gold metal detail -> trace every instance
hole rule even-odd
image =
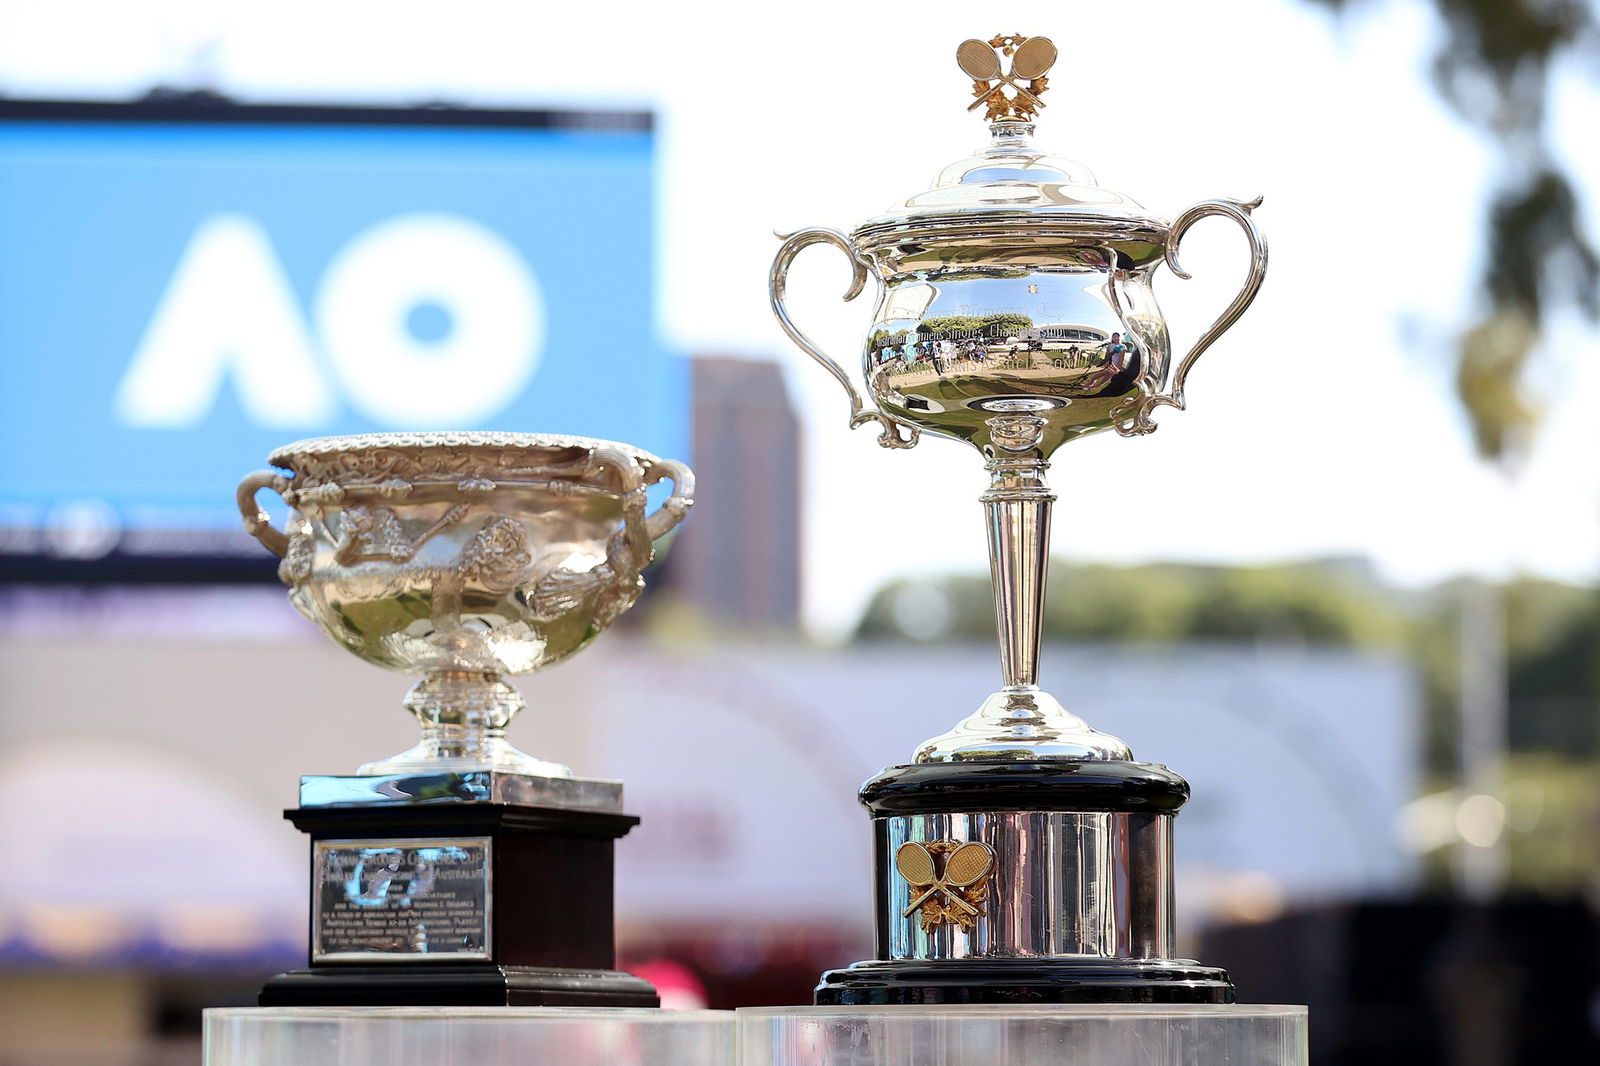
[[[988,896],[988,880],[993,873],[994,851],[987,843],[944,841],[906,842],[896,852],[896,869],[912,887],[913,897],[902,913],[906,918],[920,910],[919,918],[924,933],[940,925],[955,924],[967,932],[973,929],[978,918],[986,914],[983,905]]]
[[[985,104],[987,121],[993,122],[1009,118],[1029,120],[1045,105],[1039,98],[1048,88],[1047,74],[1059,53],[1050,38],[1015,35],[998,35],[987,42],[970,38],[958,45],[957,58],[961,70],[974,79],[973,88],[974,101],[969,105],[968,111]],[[1011,59],[1011,72],[1003,71],[1002,56]],[[1008,97],[1003,89],[1009,85],[1014,93]],[[1018,79],[1027,80],[1025,88]]]

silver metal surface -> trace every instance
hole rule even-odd
[[[968,442],[984,456],[995,481],[986,496],[1005,686],[955,731],[919,747],[919,761],[971,758],[1127,758],[1126,745],[1090,730],[1035,687],[1051,497],[1043,481],[1045,462],[1065,442],[1111,428],[1124,437],[1150,433],[1157,407],[1184,408],[1186,379],[1196,359],[1248,308],[1264,279],[1268,249],[1250,214],[1262,202],[1219,199],[1199,202],[1169,223],[1126,196],[1101,187],[1083,165],[1049,156],[1034,146],[1030,115],[1044,86],[1030,81],[1028,90],[998,72],[973,87],[991,113],[989,146],[941,171],[934,184],[849,233],[814,227],[785,237],[768,278],[772,309],[786,334],[839,381],[849,395],[851,427],[875,421],[884,447],[912,447],[922,431]],[[1168,331],[1151,284],[1161,263],[1188,279],[1176,256],[1181,239],[1198,220],[1223,216],[1242,227],[1252,260],[1240,292],[1169,373],[1172,363]],[[787,274],[796,255],[813,244],[830,244],[851,258],[853,277],[844,299],[860,295],[870,274],[878,288],[875,312],[860,355],[866,399],[849,373],[795,325],[785,302]],[[1013,57],[1013,70],[1044,70],[1055,48],[1042,38],[1011,36],[963,43],[958,54],[963,69],[1002,70],[991,48]]]
[[[1140,959],[1172,958],[1174,933],[1171,814],[1104,812],[992,812],[906,815],[875,820],[876,956],[888,960],[1010,959],[1088,956]],[[914,888],[895,867],[900,847],[908,842],[969,841],[986,844],[993,850],[994,863],[983,911],[970,931],[955,923],[924,929],[916,914],[906,914]]]
[[[617,781],[571,777],[544,777],[498,771],[448,771],[443,773],[353,776],[302,775],[299,794],[301,807],[450,805],[484,803],[609,812],[622,811],[623,784]]]
[[[892,448],[910,448],[918,442],[919,431],[895,421],[879,411],[866,409],[849,375],[792,322],[785,305],[787,271],[795,256],[802,250],[814,244],[828,244],[841,250],[850,258],[853,272],[852,281],[843,298],[849,302],[861,292],[866,276],[866,266],[854,253],[847,239],[834,229],[814,228],[786,235],[769,274],[769,295],[772,308],[780,326],[792,341],[827,370],[844,387],[850,402],[850,429],[874,420],[880,425],[879,445]]]
[[[570,776],[570,769],[523,754],[504,740],[504,728],[525,701],[502,677],[541,669],[579,651],[637,599],[656,540],[682,521],[693,501],[694,477],[687,467],[626,445],[575,437],[466,432],[366,435],[309,440],[278,449],[269,459],[293,476],[265,470],[246,476],[237,493],[245,528],[282,559],[278,571],[296,608],[342,646],[377,666],[425,675],[404,701],[422,723],[422,743],[398,756],[363,766],[359,773],[376,775],[493,769],[542,776]],[[272,488],[292,507],[287,534],[274,529],[254,499],[261,488]],[[646,514],[646,489],[662,479],[672,482],[673,492],[656,512]]]
[[[1048,555],[1051,506],[1055,499],[1043,479],[1048,463],[1038,458],[995,457],[990,459],[991,487],[981,498],[988,518],[990,560],[1004,687],[950,731],[923,743],[913,755],[918,762],[1050,758],[1129,759],[1132,751],[1120,739],[1093,729],[1037,685]],[[1027,433],[1017,430],[1018,443],[1026,442]],[[1020,420],[1026,416],[1000,416]]]
[[[349,839],[316,841],[312,851],[313,908],[311,962],[396,962],[439,959],[489,960],[493,941],[493,840],[487,836],[444,839]]]

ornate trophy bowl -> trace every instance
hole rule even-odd
[[[1183,409],[1185,380],[1195,360],[1248,308],[1264,278],[1268,250],[1250,215],[1260,201],[1201,201],[1169,222],[1124,195],[1102,188],[1082,165],[1046,155],[1032,144],[1033,122],[1057,49],[1046,37],[964,41],[956,58],[973,82],[973,108],[986,104],[992,138],[987,148],[942,170],[933,186],[849,233],[815,227],[787,236],[773,263],[769,285],[773,311],[788,337],[831,372],[849,394],[851,427],[877,422],[883,447],[912,447],[923,431],[969,443],[983,454],[992,484],[984,495],[1005,685],[959,726],[919,747],[917,761],[1073,759],[1128,759],[1127,745],[1089,727],[1036,685],[1052,496],[1044,477],[1053,451],[1068,441],[1109,428],[1131,437],[1154,431],[1151,413],[1161,405]],[[1253,259],[1242,289],[1171,371],[1170,339],[1151,284],[1162,263],[1184,279],[1176,249],[1191,225],[1214,214],[1230,218],[1244,230]],[[866,406],[849,374],[793,324],[785,304],[786,274],[797,253],[814,244],[830,244],[849,255],[855,274],[844,299],[859,296],[870,273],[879,288],[874,318],[861,352],[863,379],[875,406]],[[1004,73],[998,50],[1012,61]]]
[[[278,571],[296,608],[347,650],[376,665],[424,676],[404,702],[422,722],[422,741],[408,752],[361,767],[362,775],[492,769],[536,776],[571,776],[568,768],[523,754],[504,740],[504,727],[525,701],[503,677],[534,671],[562,660],[584,647],[635,601],[643,587],[641,571],[654,557],[653,542],[681,522],[692,503],[693,476],[687,467],[623,444],[563,436],[466,432],[362,435],[301,441],[274,451],[268,461],[291,474],[263,471],[248,475],[237,490],[246,529],[282,559]],[[262,487],[276,491],[292,508],[287,533],[276,530],[254,500]],[[674,489],[659,511],[646,515],[646,489],[665,477]]]

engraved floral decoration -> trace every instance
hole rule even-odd
[[[517,638],[543,641],[537,660],[519,657],[518,662],[552,661],[569,655],[634,603],[643,588],[642,569],[653,557],[652,541],[682,520],[692,500],[693,475],[686,468],[630,446],[566,436],[464,432],[366,435],[300,441],[274,451],[270,461],[293,472],[292,479],[268,472],[252,473],[241,486],[240,505],[246,527],[283,558],[278,571],[297,607],[362,657],[492,671],[506,668],[498,646],[484,636],[520,623],[536,629]],[[288,530],[275,535],[253,498],[259,487],[273,488],[295,509]],[[656,514],[646,515],[646,488],[667,477],[677,489]],[[422,554],[429,540],[451,528],[449,549]],[[563,628],[558,640],[542,624],[580,618],[589,624]]]
[[[363,767],[361,773],[385,773],[463,765],[547,776],[564,776],[568,769],[518,752],[499,734],[524,701],[503,676],[534,671],[579,651],[637,598],[644,584],[639,571],[652,559],[654,541],[681,522],[693,501],[694,479],[689,468],[624,444],[549,435],[464,432],[366,435],[297,442],[275,451],[269,460],[294,476],[263,470],[246,475],[236,493],[245,529],[281,558],[279,572],[294,607],[350,652],[381,666],[426,674],[404,703],[424,723],[421,743],[406,753]],[[279,532],[255,500],[261,489],[276,491],[292,508],[289,527]],[[674,491],[653,514],[646,514],[646,488],[666,479]]]
[[[518,586],[532,561],[522,524],[510,516],[495,514],[490,517],[462,552],[460,568],[463,575],[497,592],[503,592]]]
[[[364,505],[351,506],[341,511],[339,538],[335,548],[335,559],[343,565],[372,560],[384,560],[403,563],[412,559],[420,546],[437,533],[461,520],[470,511],[466,504],[455,504],[415,538],[408,536],[396,512],[387,507],[371,508]]]
[[[528,434],[472,432],[370,434],[302,441],[276,450],[268,460],[274,465],[295,470],[295,493],[301,498],[316,498],[319,491],[328,490],[328,502],[335,502],[344,491],[371,486],[388,498],[401,498],[422,484],[451,485],[469,493],[490,491],[504,482],[548,482],[571,486],[573,491],[607,491],[615,487],[584,483],[586,476],[596,472],[590,457],[594,448],[608,443],[587,438]],[[644,468],[660,464],[659,458],[637,449],[629,449]]]
[[[604,628],[637,600],[644,587],[639,567],[628,544],[626,531],[619,531],[608,540],[608,561],[586,571],[575,571],[563,568],[550,572],[538,581],[529,598],[530,605],[537,618],[549,620],[571,613],[592,599],[589,612],[598,628]]]
[[[287,550],[278,567],[277,575],[284,584],[297,585],[307,580],[311,575],[315,552],[313,536],[308,532],[300,529],[289,538]]]
[[[335,550],[335,559],[343,564],[379,559],[394,561],[408,561],[414,552],[414,546],[405,533],[396,512],[388,508],[374,508],[358,505],[344,509],[340,515],[340,534]]]

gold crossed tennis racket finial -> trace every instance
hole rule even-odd
[[[993,870],[994,854],[989,845],[979,842],[935,841],[925,843],[913,841],[902,844],[896,854],[896,869],[910,886],[912,898],[902,912],[905,918],[920,910],[920,921],[925,932],[944,924],[956,924],[966,931],[973,930],[977,918],[984,916],[983,902],[987,897],[987,881]]]
[[[968,111],[985,104],[987,121],[992,122],[1007,118],[1030,120],[1044,104],[1039,98],[1048,88],[1047,73],[1057,58],[1057,50],[1050,38],[1000,34],[986,42],[970,38],[958,45],[957,60],[962,70],[973,79],[973,100]],[[1003,70],[1002,56],[1011,60],[1011,71]],[[1004,91],[1008,85],[1014,93],[1009,96]],[[1019,84],[1019,79],[1027,82],[1026,86]]]

